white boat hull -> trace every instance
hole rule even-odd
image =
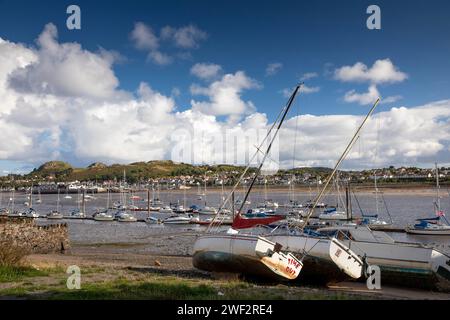
[[[414,287],[432,289],[436,289],[444,291],[450,291],[450,257],[432,248],[423,247],[419,245],[399,243],[379,243],[358,241],[351,244],[347,241],[342,241],[348,245],[360,256],[366,255],[368,265],[376,265],[380,267],[381,273],[381,282],[397,284]]]
[[[96,215],[94,218],[95,221],[113,221],[114,219],[114,217],[112,216],[102,216]]]
[[[348,277],[355,279],[360,278],[363,274],[363,262],[356,253],[351,250],[341,242],[335,239],[309,237],[302,235],[275,235],[266,237],[270,240],[279,243],[289,251],[295,253],[301,254],[305,251],[308,253],[304,260],[305,264],[305,270],[302,276],[320,279],[324,281],[339,280]]]
[[[344,213],[337,213],[335,214],[320,214],[319,217],[320,220],[329,220],[333,221],[340,220],[338,221],[344,220],[348,220],[348,218],[346,214]]]
[[[63,219],[63,216],[61,215],[56,215],[52,216],[47,216],[47,219],[54,220],[58,220]]]
[[[450,226],[449,228],[441,229],[420,229],[408,228],[407,227],[406,232],[410,234],[425,235],[450,235]]]
[[[191,220],[190,218],[175,218],[171,219],[169,218],[163,221],[164,224],[190,224]]]
[[[266,278],[285,279],[292,280],[298,277],[303,265],[299,260],[290,253],[286,254],[281,252],[276,248],[282,248],[276,244],[264,238],[253,235],[227,234],[219,234],[205,236],[198,238],[194,246],[193,263],[194,267],[205,271],[235,273]]]

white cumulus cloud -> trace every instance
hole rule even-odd
[[[380,93],[375,85],[371,85],[366,93],[358,93],[354,90],[349,91],[345,94],[344,99],[347,102],[355,102],[360,104],[361,105],[366,105],[375,103],[376,100],[380,97]]]
[[[254,111],[255,107],[251,101],[245,101],[241,99],[242,92],[245,90],[259,88],[260,86],[254,79],[250,78],[242,71],[239,71],[234,74],[226,74],[221,79],[211,83],[209,87],[203,87],[196,85],[191,86],[191,93],[194,95],[202,95],[208,97],[208,101],[202,101],[192,100],[191,103],[193,110],[197,110],[205,114],[220,116],[230,116],[229,120],[234,120],[239,119],[241,115]]]
[[[197,63],[190,70],[191,74],[199,78],[204,80],[208,80],[216,78],[221,73],[222,69],[221,65],[210,63]]]
[[[32,61],[24,67],[16,69],[9,78],[10,85],[18,91],[39,93],[54,94],[76,97],[88,96],[86,97],[107,98],[114,94],[119,82],[111,69],[112,63],[112,59],[104,54],[104,49],[102,54],[96,54],[82,49],[80,45],[75,43],[71,43],[59,44],[57,40],[57,32],[56,27],[52,24],[48,24],[37,40],[39,50],[34,52],[36,64]],[[34,54],[30,50],[30,55]]]
[[[185,49],[193,49],[198,47],[200,41],[207,39],[208,35],[206,32],[191,24],[192,25],[185,26],[180,28],[176,28],[169,26],[164,27],[161,31],[161,38],[165,40],[172,40],[176,46]]]
[[[401,82],[407,79],[408,75],[400,70],[394,65],[390,59],[385,59],[383,60],[377,60],[370,68],[366,65],[360,62],[355,63],[353,66],[344,66],[335,70],[334,75],[335,79],[347,82],[369,82],[374,84],[389,83]]]
[[[135,92],[122,92],[117,87],[118,80],[113,70],[112,59],[106,57],[104,53],[85,50],[77,43],[58,43],[56,28],[48,25],[40,36],[36,48],[0,39],[0,127],[2,131],[0,142],[0,160],[14,161],[37,164],[54,159],[60,159],[72,162],[76,165],[97,161],[109,163],[170,159],[177,144],[173,133],[187,132],[192,135],[190,152],[194,163],[233,163],[236,149],[244,147],[253,154],[255,143],[241,143],[231,146],[214,138],[229,130],[239,140],[249,129],[266,129],[271,125],[265,114],[257,112],[255,104],[243,98],[245,91],[260,88],[259,83],[241,71],[226,74],[206,86],[192,85],[191,92],[195,97],[186,111],[179,111],[173,96],[156,91],[150,84],[141,83]],[[450,99],[417,106],[403,106],[375,114],[368,123],[345,163],[345,167],[366,167],[388,165],[447,163],[450,155]],[[281,166],[291,167],[295,158],[295,165],[321,165],[332,166],[362,120],[362,116],[348,115],[302,115],[297,118],[288,118],[280,133],[279,145]],[[373,83],[372,93],[363,98],[354,93],[347,96],[357,102],[372,98],[377,89]],[[68,70],[74,70],[75,75],[57,83]],[[203,135],[194,135],[199,129]],[[294,142],[296,154],[292,155]]]
[[[274,62],[276,63],[271,63],[267,65],[266,70],[266,76],[272,76],[276,74],[280,71],[283,66],[283,64],[279,62]]]
[[[303,74],[300,78],[301,81],[305,81],[310,79],[318,77],[318,74],[315,72],[311,72]]]
[[[167,26],[161,29],[159,38],[151,27],[142,22],[136,22],[132,31],[130,34],[130,38],[136,48],[147,52],[147,60],[161,66],[167,65],[173,62],[176,57],[183,59],[190,56],[190,52],[180,52],[176,54],[170,54],[166,53],[161,50],[161,42],[169,40],[173,42],[175,46],[184,49],[194,49],[199,47],[199,42],[207,38],[207,33],[192,24],[178,29],[170,26]]]

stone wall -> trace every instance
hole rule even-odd
[[[33,219],[26,219],[20,218],[16,219],[6,218],[0,218],[0,241],[3,243],[11,243],[11,245],[18,246],[25,249],[31,253],[46,253],[63,252],[70,248],[68,233],[68,228],[67,224],[57,224],[42,226],[38,226]]]

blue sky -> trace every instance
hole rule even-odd
[[[251,101],[258,112],[267,114],[268,120],[272,121],[286,99],[281,90],[294,86],[306,72],[317,74],[306,82],[306,86],[319,88],[317,92],[302,96],[300,102],[300,114],[325,115],[364,115],[370,106],[344,100],[345,94],[353,90],[359,93],[367,92],[369,81],[340,81],[335,78],[335,70],[344,66],[352,66],[359,62],[370,68],[378,60],[389,59],[398,70],[407,75],[406,80],[377,83],[377,88],[382,97],[397,97],[394,102],[382,104],[378,112],[401,106],[414,107],[449,98],[450,78],[450,37],[450,3],[446,1],[261,1],[63,1],[0,1],[0,38],[35,49],[36,39],[48,23],[53,23],[58,31],[58,41],[78,43],[86,50],[96,52],[101,48],[119,53],[122,58],[111,67],[120,84],[116,89],[135,93],[141,82],[146,82],[156,91],[169,97],[176,87],[181,94],[173,96],[178,111],[190,110],[193,97],[189,89],[193,83],[208,86],[189,72],[195,63],[213,63],[221,66],[223,74],[233,74],[240,70],[259,84],[257,88],[243,90],[242,99]],[[196,48],[180,49],[171,43],[161,41],[160,50],[174,58],[172,64],[161,66],[147,60],[147,51],[137,50],[130,36],[136,22],[141,22],[154,30],[157,35],[164,26],[176,28],[193,25],[207,34],[206,39],[199,40]],[[66,29],[66,7],[70,4],[80,5],[82,14],[82,31],[70,31]],[[372,3],[381,7],[382,30],[368,30],[366,26],[366,9]],[[0,160],[0,169],[6,170],[30,162],[15,156]],[[283,66],[274,75],[267,75],[266,68],[270,63],[278,63]],[[64,154],[64,147],[58,147],[60,154]],[[81,164],[79,155],[72,158]],[[177,58],[181,53],[186,57]]]

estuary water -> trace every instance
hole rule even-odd
[[[39,217],[38,224],[62,222],[68,223],[70,240],[74,242],[84,244],[113,243],[147,243],[149,238],[160,236],[169,236],[174,237],[181,233],[200,233],[207,227],[196,225],[153,225],[142,222],[131,223],[109,222],[99,222],[91,220],[73,220],[69,219],[48,221]],[[435,216],[434,207],[436,196],[433,190],[385,192],[383,196],[394,226],[401,227],[414,223],[415,219]],[[177,203],[186,207],[193,205],[201,206],[205,205],[219,207],[222,197],[227,195],[216,189],[207,192],[206,196],[199,197],[196,190],[191,189],[186,191],[162,191],[154,195],[162,200],[164,204]],[[297,192],[293,195],[286,190],[266,190],[260,189],[250,195],[251,205],[247,205],[245,209],[254,207],[265,199],[270,199],[276,202],[281,206],[292,200],[304,203],[315,196],[309,192]],[[390,232],[390,236],[399,241],[416,242],[433,245],[446,252],[450,252],[450,236],[424,236]],[[377,212],[377,203],[375,194],[370,191],[356,194],[357,201],[352,196],[353,217],[361,216],[361,212],[373,214]],[[41,203],[36,203],[39,195],[33,195],[33,207],[42,217],[57,207],[57,194],[41,194]],[[90,194],[86,199],[86,215],[92,215],[96,210],[105,208],[107,204],[107,194]],[[65,198],[66,194],[60,194],[59,210],[66,216],[81,205],[81,197],[76,194],[71,194],[71,199]],[[139,198],[131,202],[131,194],[126,195],[129,202],[139,207],[145,208],[147,204],[147,192],[137,192],[132,195]],[[445,189],[441,193],[441,208],[450,217],[450,197]],[[334,194],[327,194],[322,201],[334,207],[338,202],[342,206],[345,199],[340,198]],[[15,193],[15,210],[24,209],[24,203],[29,200],[25,194]],[[384,220],[389,221],[389,216],[383,202],[379,196],[378,207],[378,215]],[[10,193],[2,193],[0,207],[6,207],[10,197]],[[121,195],[117,193],[111,193],[109,202],[111,206],[113,202],[120,201]],[[139,219],[147,218],[147,212],[132,212]],[[169,215],[152,212],[152,216],[163,219]],[[242,198],[242,190],[236,195],[236,199]],[[283,212],[284,208],[280,207],[278,211]]]

